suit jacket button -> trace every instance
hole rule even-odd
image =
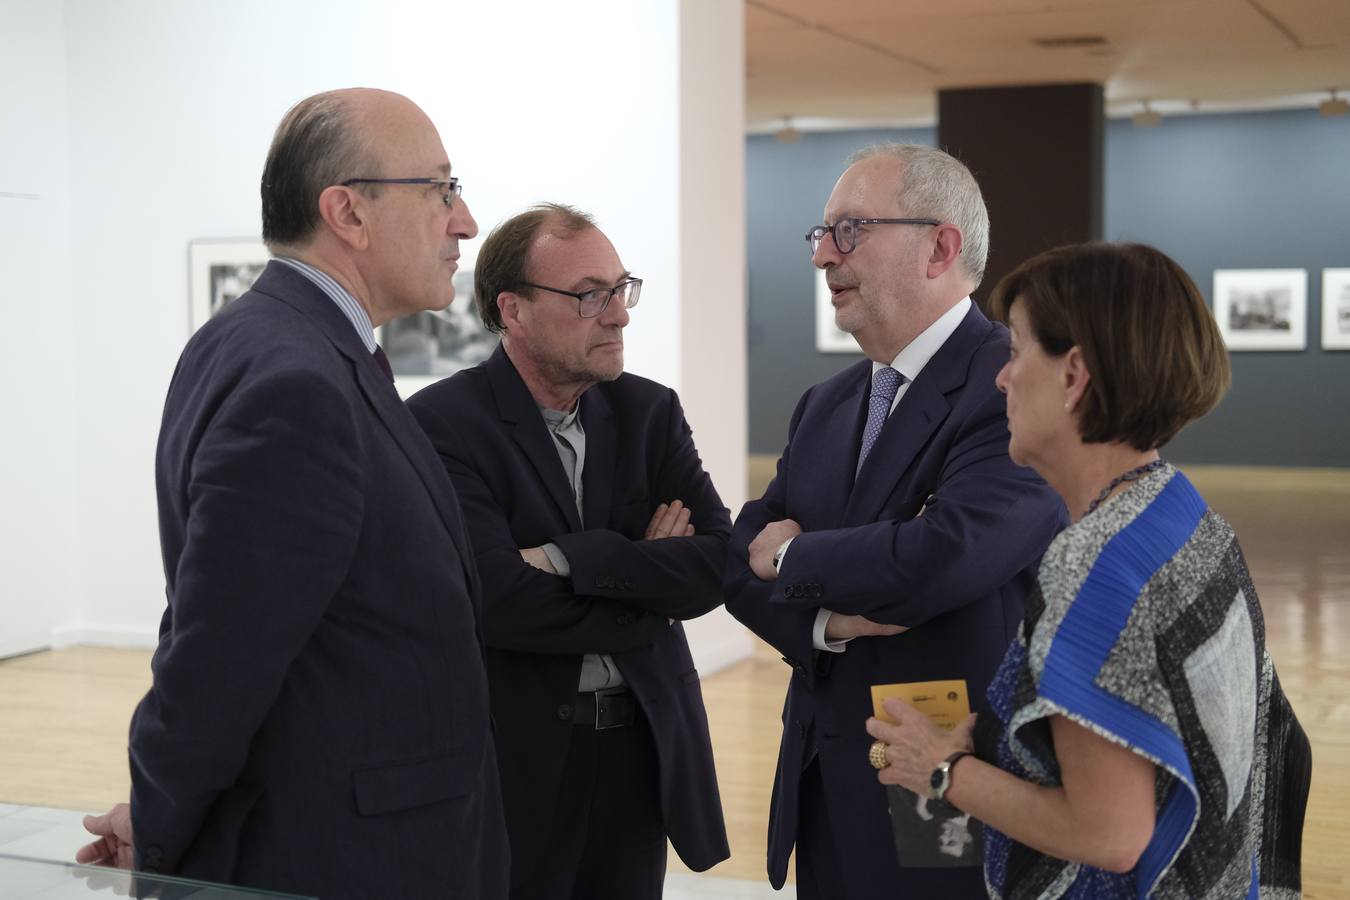
[[[633,617],[629,612],[618,615],[616,620],[619,625],[624,626],[632,625]]]
[[[784,598],[791,599],[795,597],[795,589],[793,585],[787,585],[784,589]]]
[[[567,704],[563,704],[558,707],[557,714],[558,718],[563,721],[570,721],[573,715],[573,710],[571,706]]]
[[[604,578],[599,575],[595,575],[594,581],[595,587],[604,587]]]

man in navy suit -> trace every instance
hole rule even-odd
[[[183,352],[168,393],[156,459],[160,530],[168,594],[150,688],[131,721],[131,804],[86,823],[101,839],[80,852],[80,861],[133,862],[138,870],[330,898],[413,896],[505,897],[509,864],[490,725],[476,574],[458,502],[435,453],[397,395],[373,329],[393,317],[449,305],[461,241],[477,234],[436,129],[416,104],[396,94],[362,89],[315,95],[291,109],[278,128],[262,178],[263,235],[274,257],[251,290],[200,329]]]
[[[702,870],[729,856],[700,685],[680,621],[701,615],[719,604],[731,519],[701,464],[675,391],[623,371],[623,331],[642,288],[590,218],[568,207],[547,203],[503,222],[484,243],[477,260],[474,295],[485,327],[503,336],[491,359],[415,394],[408,404],[440,454],[465,510],[483,583],[484,628],[497,750],[512,851],[511,896],[517,900],[552,898],[660,898],[668,838],[689,868]]]
[[[1010,353],[1006,329],[990,323],[968,297],[981,280],[987,251],[988,217],[978,186],[965,166],[939,150],[911,145],[888,145],[861,152],[838,181],[825,209],[825,223],[808,233],[814,264],[825,271],[838,326],[853,335],[869,359],[806,391],[794,413],[775,478],[761,499],[747,504],[734,525],[726,587],[727,609],[780,652],[793,671],[784,711],[784,726],[769,826],[768,873],[775,888],[784,883],[789,852],[797,846],[797,894],[804,898],[984,898],[981,867],[924,868],[899,864],[886,793],[869,762],[864,720],[872,713],[870,685],[963,678],[976,708],[1020,620],[1038,558],[1062,522],[1059,502],[1044,483],[1009,460],[1004,401],[993,380]]]

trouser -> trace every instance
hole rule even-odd
[[[630,723],[597,731],[593,710],[590,722],[574,725],[547,853],[521,885],[511,892],[512,900],[660,900],[666,869],[667,844],[661,812],[657,755],[650,728],[637,703]]]

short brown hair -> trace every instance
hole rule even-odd
[[[587,228],[596,227],[593,217],[568,205],[550,202],[538,204],[500,223],[484,241],[477,258],[474,282],[475,307],[484,326],[488,331],[499,334],[505,330],[497,303],[499,294],[519,290],[528,277],[526,272],[530,248],[541,228],[546,225],[565,236],[571,236]]]
[[[1171,440],[1184,426],[1214,409],[1230,385],[1230,361],[1217,325],[1196,285],[1176,262],[1157,249],[1139,244],[1097,242],[1060,247],[1034,257],[1003,278],[995,288],[990,301],[994,316],[1007,323],[1012,305],[1021,303],[1036,341],[1052,356],[1060,356],[1076,345],[1081,350],[1091,381],[1079,411],[1078,428],[1085,443],[1123,442],[1141,451],[1156,449]]]

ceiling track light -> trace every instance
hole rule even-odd
[[[1144,100],[1142,110],[1134,114],[1131,118],[1133,125],[1138,128],[1148,128],[1155,127],[1161,124],[1162,116],[1151,108],[1149,101]]]
[[[1330,117],[1347,115],[1350,111],[1350,102],[1343,98],[1339,98],[1337,89],[1330,89],[1330,98],[1320,103],[1318,107],[1319,113],[1325,117]]]

